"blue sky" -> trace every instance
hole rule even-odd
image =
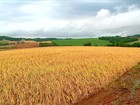
[[[106,35],[122,35],[122,36],[140,33],[140,18],[139,20],[140,14],[140,1],[138,0],[0,0],[0,35],[4,35],[20,37],[96,37]]]

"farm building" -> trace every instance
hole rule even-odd
[[[41,42],[40,43],[51,45],[54,43],[51,41],[43,41]]]
[[[43,41],[39,43],[45,43],[50,44],[54,43],[51,41]]]

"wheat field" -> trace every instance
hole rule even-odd
[[[0,51],[0,105],[66,105],[73,104],[83,99],[88,97],[90,95],[95,93],[107,85],[114,80],[118,78],[135,65],[140,62],[140,48],[135,48],[103,47],[49,47],[47,48],[39,48],[25,49],[5,51]]]

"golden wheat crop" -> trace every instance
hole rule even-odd
[[[139,62],[140,62],[140,49],[136,48],[119,48],[113,47],[115,48],[105,47],[51,47],[49,48],[38,48],[17,50],[5,51],[0,51],[0,105],[5,105],[3,104],[10,105],[65,105],[75,103],[88,96],[97,92],[97,91],[116,79]]]

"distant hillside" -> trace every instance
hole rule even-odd
[[[5,40],[16,41],[20,41],[22,39],[29,40],[38,41],[36,42],[42,41],[55,40],[57,40],[57,38],[17,38],[6,36],[0,36],[0,41]]]
[[[96,38],[84,38],[76,39],[68,38],[64,39],[52,38],[17,38],[6,36],[0,36],[0,46],[7,45],[7,43],[6,42],[2,42],[7,40],[14,41],[20,41],[21,39],[30,40],[38,42],[45,41],[52,41],[54,45],[61,46],[114,46],[129,47],[136,47],[138,46],[139,48],[140,44],[138,40],[140,39],[140,34],[138,34],[136,35],[124,37],[118,36],[107,36]]]
[[[4,40],[17,41],[21,40],[23,38],[15,38],[7,36],[0,36],[0,41]]]
[[[105,46],[112,43],[110,43],[110,42],[105,40],[101,40],[97,38],[84,38],[82,39],[69,39],[57,40],[53,40],[53,41],[56,45],[63,46],[82,46],[87,43],[91,43],[91,45],[96,46]]]

